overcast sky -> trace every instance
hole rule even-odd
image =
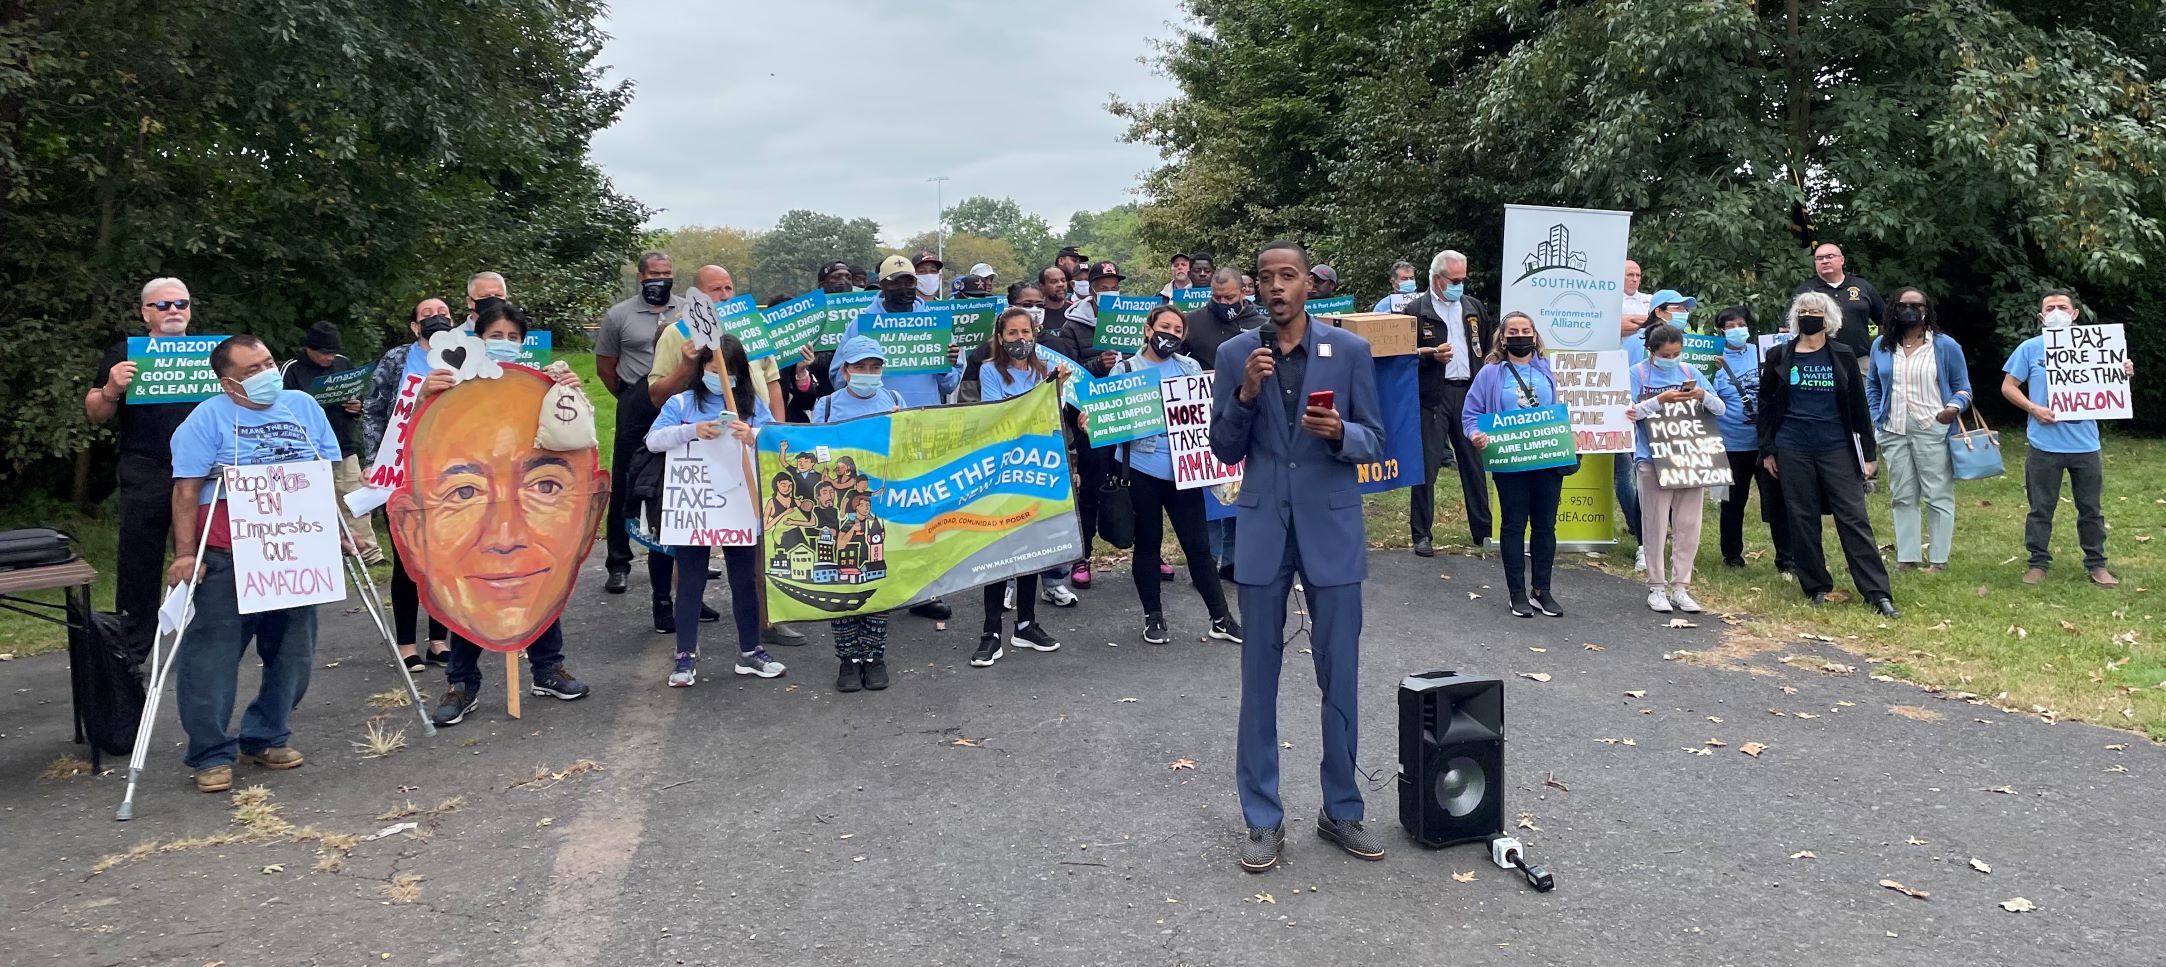
[[[937,215],[935,175],[946,175],[946,203],[972,195],[1012,198],[1059,228],[1075,209],[1099,210],[1130,201],[1138,176],[1158,162],[1154,147],[1121,142],[1125,124],[1104,110],[1110,96],[1151,103],[1172,96],[1173,85],[1142,62],[1182,15],[1177,0],[1098,0],[1057,24],[1039,14],[1052,4],[1006,0],[919,0],[915,2],[616,0],[603,28],[612,36],[602,57],[610,80],[634,80],[636,94],[616,124],[593,139],[593,155],[618,188],[657,210],[654,227],[701,225],[765,229],[794,207],[878,221],[889,243],[932,228]]]

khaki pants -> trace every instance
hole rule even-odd
[[[334,490],[342,514],[346,511],[345,496],[363,486],[362,470],[357,455],[348,455],[334,465]],[[374,534],[371,515],[349,516],[347,522],[363,560],[373,564],[383,561],[383,553]]]

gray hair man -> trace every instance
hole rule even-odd
[[[1410,490],[1410,527],[1414,554],[1433,557],[1434,481],[1440,468],[1455,464],[1460,478],[1471,542],[1477,549],[1485,548],[1493,526],[1479,450],[1464,433],[1461,416],[1466,394],[1495,338],[1496,317],[1482,301],[1464,291],[1469,259],[1459,251],[1444,250],[1434,256],[1429,266],[1430,286],[1425,295],[1408,303],[1401,311],[1416,317],[1421,436],[1423,444],[1422,476]]]

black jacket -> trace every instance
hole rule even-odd
[[[1220,322],[1208,304],[1186,313],[1186,354],[1197,361],[1206,370],[1215,370],[1215,359],[1218,347],[1229,338],[1237,333],[1258,328],[1265,320],[1265,314],[1245,299],[1234,304],[1234,311],[1224,324]]]
[[[1825,343],[1831,354],[1840,420],[1844,429],[1857,442],[1865,461],[1877,460],[1875,436],[1856,356],[1847,345],[1831,338]],[[1776,437],[1787,413],[1789,381],[1788,375],[1794,343],[1784,342],[1768,352],[1761,377],[1758,416],[1758,444],[1762,454],[1773,454]]]
[[[1483,358],[1495,342],[1496,318],[1479,298],[1464,294],[1459,302],[1465,318],[1461,320],[1444,320],[1438,315],[1432,292],[1424,292],[1406,307],[1405,313],[1417,319],[1416,333],[1418,346],[1428,347],[1448,344],[1446,324],[1466,326],[1471,321],[1469,377],[1477,375],[1484,363]],[[1445,397],[1447,362],[1441,356],[1425,356],[1419,368],[1419,396],[1423,406],[1441,405]]]
[[[1793,295],[1815,292],[1826,295],[1835,301],[1843,315],[1842,327],[1831,340],[1849,348],[1857,358],[1868,357],[1870,342],[1876,330],[1884,320],[1885,306],[1881,296],[1870,282],[1854,275],[1847,276],[1842,286],[1831,286],[1815,275],[1803,282],[1793,291]]]
[[[1048,325],[1041,334],[1039,341],[1042,345],[1076,362],[1078,367],[1097,377],[1106,376],[1107,368],[1100,363],[1101,352],[1092,347],[1095,337],[1095,326],[1084,324],[1074,317],[1064,314],[1056,325]]]

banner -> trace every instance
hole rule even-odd
[[[1097,294],[1095,335],[1092,348],[1098,350],[1110,350],[1126,354],[1136,353],[1142,345],[1145,327],[1145,318],[1152,309],[1164,303],[1156,296],[1132,296],[1113,293]]]
[[[1555,352],[1547,355],[1556,381],[1556,399],[1570,408],[1576,453],[1583,455],[1633,452],[1635,444],[1634,424],[1629,415],[1631,396],[1626,355],[1622,349],[1599,352]]]
[[[1571,466],[1576,462],[1570,412],[1565,404],[1485,414],[1479,418],[1477,429],[1487,438],[1482,450],[1482,461],[1486,470],[1491,473],[1512,472]]]
[[[1078,406],[1092,447],[1110,446],[1156,435],[1165,431],[1164,406],[1160,390],[1161,376],[1154,368],[1091,379],[1078,387]]]
[[[666,454],[658,540],[666,546],[749,546],[758,543],[758,516],[747,478],[752,451],[738,439],[728,435],[710,440],[696,439]]]
[[[1710,377],[1718,374],[1724,348],[1723,339],[1718,335],[1690,332],[1683,334],[1683,359],[1685,364]]]
[[[373,364],[323,376],[311,381],[308,392],[321,403],[327,406],[337,405],[359,399],[366,389],[375,368]]]
[[[997,402],[909,410],[824,425],[769,425],[758,436],[762,544],[770,621],[822,620],[883,612],[1071,562],[1083,554],[1056,391],[1042,384],[1021,396]]]
[[[1202,307],[1211,300],[1211,287],[1203,287],[1177,287],[1172,290],[1171,303],[1186,312]]]
[[[2058,419],[2118,420],[2132,418],[2131,381],[2122,364],[2129,358],[2124,324],[2076,325],[2043,331],[2049,407]]]
[[[1305,311],[1312,315],[1339,315],[1353,312],[1355,304],[1353,295],[1342,295],[1323,299],[1310,299],[1305,304]]]
[[[131,337],[127,339],[127,359],[137,364],[137,372],[124,396],[127,404],[197,402],[223,394],[218,378],[208,362],[211,351],[227,337],[222,335]]]
[[[686,301],[680,321],[685,327],[693,343],[704,348],[719,348],[721,328],[715,305],[705,293],[695,288],[685,293]]]
[[[1531,316],[1545,346],[1555,350],[1609,350],[1621,347],[1622,281],[1631,214],[1627,212],[1517,205],[1506,205],[1503,245],[1505,260],[1500,316],[1517,310]]]
[[[1418,356],[1375,357],[1374,366],[1384,438],[1384,457],[1377,461],[1356,465],[1357,481],[1363,493],[1375,493],[1417,485],[1424,481],[1424,454],[1420,429],[1421,411],[1418,386]]]
[[[519,356],[512,361],[538,369],[548,366],[551,362],[553,347],[553,333],[546,330],[528,331],[524,338]]]
[[[1661,413],[1642,421],[1648,432],[1651,461],[1657,475],[1658,487],[1665,490],[1730,485],[1732,476],[1718,428],[1710,414],[1696,401],[1684,400],[1663,404]]]
[[[748,361],[756,361],[775,355],[775,348],[770,338],[766,324],[752,295],[740,295],[715,306],[715,312],[720,329],[737,338],[745,349]]]
[[[890,376],[948,372],[953,366],[948,352],[952,337],[952,316],[942,310],[921,312],[877,314],[860,327],[860,334],[869,336],[879,343],[885,356],[884,373]]]
[[[1214,375],[1207,371],[1195,376],[1179,375],[1162,380],[1160,391],[1163,407],[1163,421],[1169,442],[1176,488],[1182,490],[1208,487],[1241,479],[1241,464],[1229,466],[1219,462],[1210,450],[1209,437]]]
[[[951,299],[935,304],[935,308],[952,314],[952,339],[966,354],[992,339],[995,320],[1006,305],[1006,299],[999,297]]]
[[[358,517],[384,505],[393,490],[405,483],[407,474],[406,456],[411,436],[412,419],[419,402],[419,391],[426,378],[425,374],[403,373],[393,399],[376,455],[364,477],[364,487],[348,493],[345,502],[350,513]]]
[[[225,467],[223,478],[239,613],[243,615],[341,601],[346,595],[331,462],[316,460],[277,464]]]
[[[860,314],[874,305],[880,295],[877,291],[866,290],[839,294],[825,294],[826,317],[814,346],[816,351],[832,351],[839,347],[843,332]]]
[[[825,291],[816,291],[767,307],[763,313],[770,341],[780,362],[799,360],[803,349],[817,340],[827,320]]]

